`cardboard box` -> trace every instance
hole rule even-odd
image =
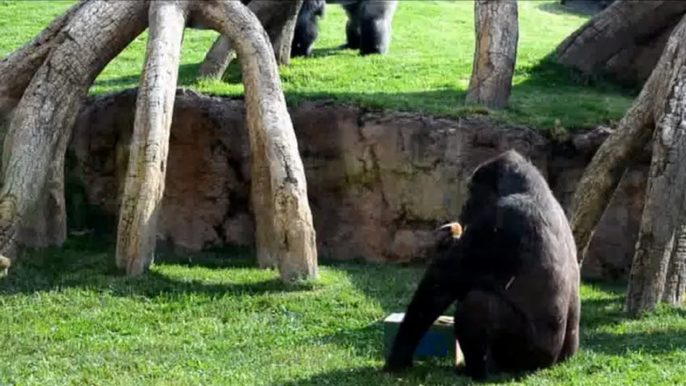
[[[455,338],[453,326],[454,322],[453,317],[447,316],[440,316],[434,323],[429,330],[424,336],[416,349],[414,354],[415,358],[420,359],[430,357],[454,357],[457,365],[460,361],[461,355],[458,344]],[[404,317],[405,313],[393,313],[386,318],[383,323],[384,337],[384,350],[386,357],[388,355],[400,325]]]

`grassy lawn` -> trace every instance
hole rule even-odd
[[[372,107],[380,107],[448,116],[460,116],[470,112],[489,113],[478,108],[464,106],[464,94],[469,82],[474,44],[473,2],[461,1],[402,1],[396,14],[391,52],[386,56],[360,57],[353,51],[342,51],[335,48],[344,41],[345,15],[340,6],[328,6],[326,18],[322,21],[320,39],[316,44],[314,58],[294,59],[291,66],[281,70],[284,89],[289,103],[320,98],[330,98]],[[592,127],[596,124],[620,118],[631,103],[631,96],[615,87],[602,83],[586,86],[572,82],[568,73],[544,59],[562,39],[582,24],[588,17],[567,12],[552,0],[542,1],[523,1],[519,3],[520,39],[516,72],[510,109],[491,114],[497,118],[527,124],[546,129],[558,118],[567,129]],[[66,1],[26,1],[0,0],[0,58],[21,46],[71,3]],[[198,65],[216,36],[213,31],[189,31],[185,38],[180,77],[181,85],[198,89],[205,93],[236,96],[242,94],[238,65],[231,65],[224,82],[197,82],[195,78]],[[104,93],[138,85],[146,38],[145,34],[134,41],[97,79],[92,89],[92,93]]]
[[[324,264],[321,282],[286,288],[278,282],[276,272],[255,269],[249,251],[229,251],[191,255],[163,256],[149,275],[132,280],[115,274],[112,251],[87,241],[71,240],[64,249],[33,252],[33,259],[21,261],[9,277],[0,280],[0,385],[281,385],[298,386],[321,385],[461,385],[469,382],[452,374],[449,359],[418,362],[414,370],[400,378],[379,373],[382,362],[382,333],[380,321],[388,313],[405,309],[422,269],[352,264]],[[662,310],[638,320],[624,320],[621,312],[623,285],[587,284],[582,289],[583,298],[581,351],[570,362],[518,380],[499,379],[495,381],[531,385],[673,385],[686,383],[683,364],[686,360],[686,320],[682,311]]]

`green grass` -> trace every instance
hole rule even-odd
[[[283,85],[289,103],[296,104],[304,100],[327,98],[372,107],[379,107],[457,117],[469,113],[489,113],[479,107],[464,107],[464,96],[470,77],[474,44],[473,2],[469,1],[401,1],[395,18],[391,51],[387,56],[360,57],[356,52],[335,49],[344,41],[345,14],[339,6],[328,6],[326,18],[321,22],[321,32],[313,58],[294,58],[290,68],[281,69]],[[617,88],[602,82],[587,86],[573,82],[567,72],[546,61],[545,57],[570,33],[582,24],[588,16],[568,13],[553,0],[519,2],[520,43],[510,109],[490,114],[497,118],[549,129],[557,118],[568,129],[585,128],[621,117],[630,104],[631,96]],[[63,1],[0,1],[0,58],[21,46],[71,3]],[[179,84],[211,94],[237,96],[242,94],[239,71],[235,64],[228,70],[225,82],[197,82],[195,76],[198,65],[217,34],[211,31],[188,31],[185,37]],[[99,94],[137,86],[143,62],[146,34],[135,40],[117,59],[112,62],[95,82],[91,92]]]
[[[421,269],[346,263],[324,264],[319,283],[287,287],[279,283],[275,272],[255,269],[250,252],[237,250],[211,253],[163,255],[149,274],[139,278],[124,278],[113,269],[113,253],[96,243],[71,239],[64,249],[32,252],[31,259],[20,260],[9,276],[0,281],[0,385],[282,385],[295,386],[324,385],[462,385],[470,382],[453,374],[448,358],[416,363],[416,368],[402,376],[389,376],[378,372],[382,362],[382,333],[380,321],[388,313],[404,309],[421,274]],[[501,378],[494,381],[531,385],[559,385],[686,384],[683,364],[686,360],[686,318],[681,310],[661,310],[637,320],[625,320],[621,312],[623,285],[583,285],[583,303],[580,353],[564,364],[517,380]]]

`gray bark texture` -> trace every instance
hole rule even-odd
[[[516,0],[476,0],[475,6],[476,47],[474,55],[472,75],[466,97],[467,103],[481,104],[489,108],[499,109],[507,106],[510,94],[517,53],[518,33],[518,13]]]
[[[290,62],[291,45],[298,13],[302,4],[303,0],[284,1],[280,0],[260,0],[249,2],[248,7],[257,17],[269,36],[277,63],[288,66]],[[223,76],[233,57],[234,51],[228,37],[220,35],[209,50],[199,69],[199,77],[211,79],[219,79]]]
[[[56,43],[31,80],[13,114],[4,143],[2,166],[3,170],[3,183],[0,189],[0,250],[5,254],[13,252],[19,224],[40,204],[41,197],[46,197],[45,214],[51,224],[46,226],[54,235],[47,241],[36,240],[37,244],[52,244],[66,237],[66,217],[64,213],[64,195],[63,188],[64,156],[75,118],[92,82],[109,61],[145,29],[145,11],[148,2],[119,2],[89,1],[75,12],[68,24],[54,38]]]
[[[680,261],[683,257],[677,239],[686,218],[684,212],[686,194],[686,17],[675,30],[667,44],[662,60],[669,60],[663,76],[666,81],[662,97],[655,105],[653,110],[656,118],[656,125],[653,140],[653,153],[645,203],[637,245],[630,274],[626,307],[629,314],[636,315],[652,310],[663,297],[670,263],[674,259],[673,264],[678,273]],[[675,293],[667,296],[676,297]],[[664,69],[659,66],[656,71]]]
[[[663,293],[662,301],[673,306],[678,307],[683,305],[684,297],[686,290],[686,221],[682,218],[676,234],[670,260],[665,286]]]
[[[633,315],[652,309],[663,296],[668,269],[672,260],[677,274],[680,256],[677,232],[685,222],[683,213],[686,184],[686,129],[683,125],[686,109],[686,17],[675,28],[656,67],[639,95],[616,129],[598,150],[577,186],[570,210],[570,220],[579,252],[579,257],[582,262],[594,231],[622,176],[632,159],[636,158],[653,134],[653,157],[639,236],[631,272],[626,307],[628,312]]]
[[[681,59],[677,55],[677,46],[671,38],[672,45],[666,49],[653,73],[631,107],[619,123],[617,128],[602,144],[587,167],[575,191],[570,209],[570,221],[578,248],[578,258],[582,262],[596,226],[600,220],[629,162],[637,157],[651,137],[659,119],[665,108],[667,90],[671,89],[672,69]],[[674,36],[679,37],[682,31],[676,31]]]
[[[277,64],[268,36],[255,15],[239,3],[211,1],[204,3],[192,3],[195,11],[204,24],[212,27],[231,40],[231,45],[236,49],[242,68],[248,128],[250,137],[252,178],[251,194],[256,224],[257,259],[261,267],[278,267],[283,280],[314,279],[318,277],[316,241],[308,199],[304,168],[299,154],[297,142],[280,83]]]
[[[149,33],[146,56],[137,102],[133,136],[118,225],[116,260],[118,268],[125,269],[128,275],[138,275],[148,270],[153,262],[156,242],[156,226],[159,209],[163,197],[171,122],[177,83],[182,41],[189,5],[187,0],[167,0],[163,2],[152,2],[149,11]]]
[[[556,50],[557,61],[566,66],[574,68],[589,76],[608,74],[627,84],[634,85],[643,84],[651,74],[673,29],[686,12],[686,2],[669,0],[626,0],[614,2],[606,9],[596,15],[562,42]]]

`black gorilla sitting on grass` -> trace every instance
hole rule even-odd
[[[460,238],[451,240],[443,254],[432,262],[413,297],[386,362],[386,371],[397,371],[411,366],[415,349],[423,336],[440,314],[456,301],[455,334],[464,355],[466,374],[475,379],[482,379],[496,371],[516,373],[548,367],[567,359],[578,350],[580,308],[579,293],[579,269],[576,257],[576,248],[566,216],[542,176],[534,166],[514,151],[508,151],[480,165],[474,172],[469,183],[469,195],[459,219],[465,230]],[[441,232],[449,231],[452,227],[441,227]]]

